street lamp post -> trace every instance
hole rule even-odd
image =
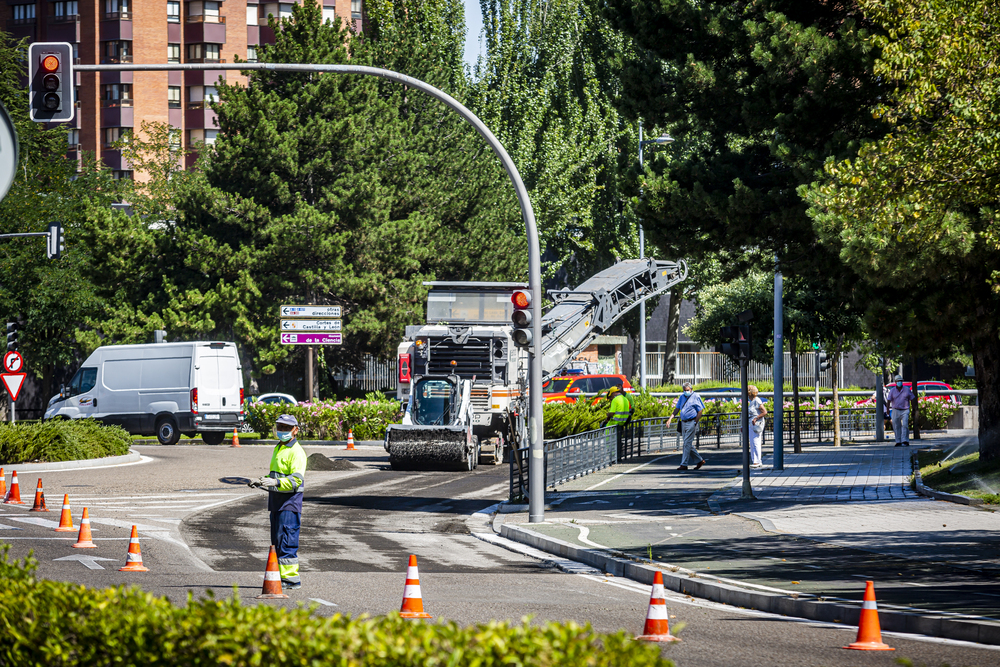
[[[647,379],[646,346],[646,302],[644,298],[639,305],[640,328],[639,335],[640,363],[640,387],[645,388]],[[674,139],[669,135],[665,135],[649,140],[643,140],[643,128],[641,120],[638,125],[639,135],[639,142],[638,157],[640,172],[643,168],[643,148],[645,144],[653,144],[664,145],[672,143]],[[639,229],[640,259],[644,259],[644,230],[640,220]]]

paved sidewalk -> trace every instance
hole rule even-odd
[[[550,539],[552,552],[567,553],[564,545],[647,563],[703,581],[707,578],[750,590],[820,600],[860,600],[865,578],[875,580],[880,607],[992,625],[1000,618],[1000,513],[921,497],[910,487],[911,452],[918,447],[951,447],[968,441],[968,437],[937,434],[905,448],[872,443],[843,446],[807,445],[803,454],[785,453],[785,470],[758,469],[751,474],[756,501],[741,501],[741,452],[705,450],[706,464],[700,471],[676,471],[680,454],[650,456],[575,480],[549,495],[544,524],[528,524],[526,511],[497,515],[494,526],[518,526],[536,535],[534,545],[545,550],[544,541]]]

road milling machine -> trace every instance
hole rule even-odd
[[[384,444],[393,469],[420,467],[474,469],[479,462],[498,464],[504,460],[505,451],[522,440],[526,431],[521,416],[526,414],[529,364],[528,346],[517,346],[516,303],[523,307],[528,286],[520,283],[429,282],[426,324],[406,327],[405,339],[398,347],[398,396],[405,408],[402,424],[388,426]],[[544,380],[552,377],[639,302],[660,294],[687,278],[687,263],[642,259],[624,260],[588,279],[574,290],[549,290],[552,306],[543,314],[540,346]]]

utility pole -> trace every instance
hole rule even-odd
[[[777,470],[783,470],[783,354],[783,277],[780,271],[777,255],[775,257],[774,296],[774,352],[773,375],[773,456],[772,469]]]
[[[884,431],[884,394],[883,375],[880,367],[875,383],[876,414],[875,417],[875,438],[876,442],[882,442],[885,440]],[[881,364],[884,368],[885,360],[883,356]]]

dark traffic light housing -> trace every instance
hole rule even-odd
[[[736,361],[749,361],[752,352],[751,343],[750,326],[746,324],[745,325],[721,327],[721,333],[723,341],[716,349]]]
[[[819,350],[818,352],[819,370],[822,372],[828,370],[832,365],[832,360],[829,355],[825,350]]]
[[[49,234],[47,238],[47,257],[50,259],[56,259],[60,258],[65,249],[63,231],[63,227],[61,222],[51,222],[49,225]]]
[[[532,344],[532,328],[531,295],[529,290],[518,290],[512,293],[511,301],[514,307],[511,317],[513,328],[512,336],[515,346],[526,348]]]
[[[19,322],[6,322],[6,348],[8,352],[18,350],[19,342],[18,338],[20,333],[21,325]]]
[[[29,108],[31,121],[40,122],[64,122],[73,120],[75,109],[74,93],[75,79],[73,68],[73,49],[71,44],[64,42],[38,42],[29,45],[28,55],[29,73]]]

